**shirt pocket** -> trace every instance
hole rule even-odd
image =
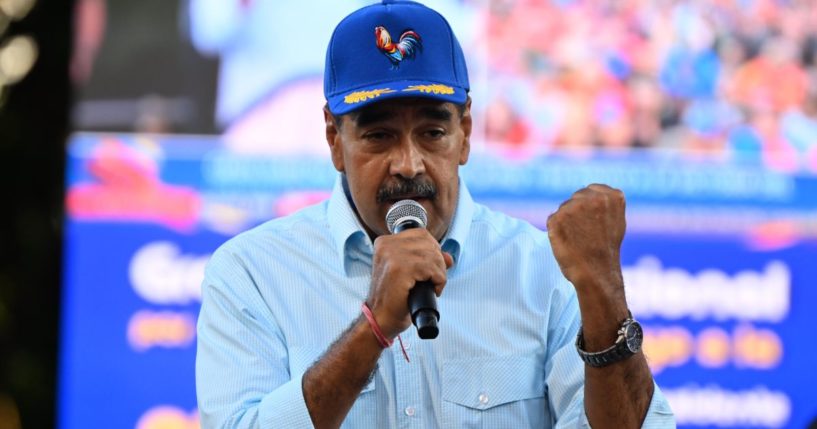
[[[534,357],[515,357],[463,359],[444,362],[442,370],[442,399],[443,427],[472,428],[509,428],[542,427],[549,421],[545,398],[544,364]]]

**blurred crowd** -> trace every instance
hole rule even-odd
[[[466,51],[477,118],[474,141],[488,150],[512,156],[526,156],[561,150],[652,148],[679,150],[690,156],[762,163],[780,171],[817,172],[817,0],[420,0],[446,15]],[[180,17],[168,22],[188,38],[199,55],[218,60],[218,83],[200,75],[201,65],[179,51],[168,51],[159,59],[155,42],[138,44],[123,28],[146,28],[152,13],[134,14],[124,1],[77,0],[77,45],[72,72],[76,83],[87,82],[99,46],[108,46],[108,56],[97,62],[118,67],[98,67],[90,82],[97,82],[97,93],[87,98],[116,99],[144,93],[142,72],[130,75],[122,70],[142,70],[121,62],[131,58],[155,58],[164,68],[176,63],[176,78],[188,92],[153,89],[122,114],[124,126],[140,131],[167,132],[180,129],[207,132],[194,124],[169,126],[190,118],[183,107],[196,104],[192,95],[208,91],[203,85],[215,85],[215,126],[228,147],[241,153],[328,155],[323,138],[322,81],[325,44],[335,23],[353,9],[375,0],[318,1],[311,3],[290,3],[273,0],[177,0]],[[84,129],[107,129],[108,122],[98,126],[78,121]],[[99,103],[104,116],[111,116],[110,103]],[[106,14],[117,31],[105,31]],[[159,38],[172,38],[178,35],[162,33]],[[153,0],[153,9],[166,2]]]
[[[762,162],[769,167],[784,171],[817,170],[817,1],[807,0],[491,0],[481,12],[482,31],[473,42],[489,80],[478,105],[485,105],[485,138],[491,148],[537,153],[563,148],[626,148],[635,147],[676,148],[690,155]]]

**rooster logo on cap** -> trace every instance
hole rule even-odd
[[[414,57],[416,51],[422,48],[421,37],[415,32],[411,30],[404,31],[401,35],[398,43],[394,42],[389,32],[382,26],[375,27],[376,44],[378,49],[391,61],[393,68],[397,68],[402,60]]]

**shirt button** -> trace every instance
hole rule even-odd
[[[404,342],[403,344],[403,348],[406,350],[410,350],[411,348],[411,343],[409,342]]]
[[[411,406],[407,406],[404,411],[406,415],[410,417],[415,415],[415,408]]]
[[[485,405],[489,402],[489,400],[488,396],[484,393],[483,393],[479,395],[478,400],[480,404]]]

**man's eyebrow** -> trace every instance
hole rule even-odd
[[[451,120],[452,114],[449,110],[442,106],[429,106],[427,107],[422,107],[420,110],[421,115],[429,119],[445,122]]]
[[[364,127],[386,121],[396,116],[395,110],[386,109],[371,107],[373,108],[364,108],[357,112],[352,114],[351,118],[358,127]],[[421,116],[427,119],[444,122],[449,121],[452,117],[451,111],[442,106],[426,106],[420,108],[419,112]]]
[[[391,110],[388,110],[372,108],[368,109],[364,108],[355,114],[352,119],[358,127],[364,127],[381,122],[385,121],[395,116],[395,112]]]

